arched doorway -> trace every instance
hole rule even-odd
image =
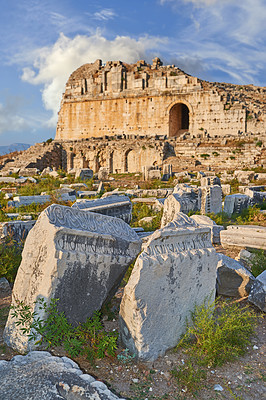
[[[175,136],[179,136],[183,133],[189,130],[189,109],[185,104],[181,103],[177,103],[170,109],[169,118],[169,136],[171,137]]]

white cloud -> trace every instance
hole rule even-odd
[[[113,19],[116,15],[116,13],[111,9],[104,9],[99,12],[97,12],[93,14],[95,19],[105,21],[111,19]]]
[[[141,59],[147,58],[147,52],[166,44],[166,39],[146,36],[136,39],[126,36],[118,36],[113,40],[108,40],[99,33],[92,36],[84,36],[78,35],[72,39],[62,34],[54,45],[38,49],[31,53],[33,67],[27,67],[23,69],[22,80],[35,85],[39,85],[43,86],[42,97],[45,108],[53,112],[53,116],[48,122],[48,126],[55,126],[57,121],[57,114],[65,84],[70,74],[77,68],[83,64],[93,62],[97,59],[102,59],[104,63],[109,60],[120,60],[131,63]],[[29,52],[26,59],[29,60]]]
[[[0,134],[11,132],[17,132],[29,128],[29,124],[21,114],[21,110],[23,102],[22,98],[18,96],[14,96],[8,95],[0,103]]]
[[[197,70],[197,66],[193,60],[199,60],[199,68],[202,68],[209,72],[209,79],[211,79],[211,74],[221,70],[223,77],[227,75],[229,79],[236,83],[246,83],[263,84],[266,59],[266,48],[265,44],[266,30],[265,18],[266,12],[266,0],[183,0],[161,0],[161,4],[168,4],[173,6],[176,13],[181,16],[183,12],[188,17],[186,5],[193,4],[198,8],[191,7],[190,12],[190,17],[191,23],[179,34],[178,41],[178,46],[174,46],[175,37],[170,40],[169,52],[172,58],[183,61],[183,65],[193,66],[192,68],[187,71],[193,74],[193,70]]]
[[[236,5],[239,0],[183,0],[183,2],[188,3],[193,3],[196,7],[208,6],[220,3],[221,4],[230,2],[233,3],[234,3],[235,1]],[[180,0],[160,0],[160,4],[165,5],[163,4],[169,3],[173,3],[178,5],[178,2],[180,5]]]

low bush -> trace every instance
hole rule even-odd
[[[172,370],[172,374],[180,382],[189,389],[195,390],[199,389],[201,380],[204,379],[204,368],[220,366],[226,362],[232,360],[246,352],[251,336],[254,334],[258,316],[247,306],[242,308],[236,303],[222,302],[218,300],[214,302],[206,300],[203,305],[196,306],[192,314],[185,334],[176,348],[184,348],[187,354],[187,359],[184,365],[182,365]]]
[[[253,252],[254,256],[249,260],[247,260],[247,262],[250,268],[253,275],[254,276],[256,277],[266,270],[266,255],[264,250],[260,249],[258,250],[253,250]]]
[[[138,221],[143,218],[148,217],[154,216],[153,220],[149,223],[144,224],[140,225],[143,227],[144,231],[152,231],[160,228],[161,221],[163,210],[158,211],[154,210],[146,204],[144,203],[133,203],[132,216],[131,226],[134,227],[139,226],[139,225]]]
[[[35,303],[39,310],[44,310],[47,316],[45,320],[39,318],[36,311],[32,311],[30,307],[19,301],[16,305],[11,306],[12,311],[11,316],[16,319],[15,325],[20,326],[21,331],[29,336],[29,340],[33,340],[36,345],[41,344],[47,348],[58,346],[63,346],[64,348],[71,357],[76,357],[80,355],[85,355],[88,360],[93,363],[96,358],[102,358],[107,355],[114,356],[117,345],[117,333],[113,332],[108,333],[104,331],[104,328],[101,322],[101,316],[100,312],[96,312],[92,318],[88,318],[86,322],[75,327],[68,322],[64,313],[58,311],[57,304],[58,299],[52,299],[49,305],[43,298],[39,298]]]
[[[16,242],[12,237],[8,236],[1,240],[0,247],[0,278],[5,277],[9,282],[13,283],[15,279],[19,265],[20,265],[22,257],[23,243],[21,242]]]

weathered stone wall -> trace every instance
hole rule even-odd
[[[86,64],[76,70],[69,78],[61,104],[58,121],[56,136],[56,140],[70,140],[129,134],[152,136],[159,135],[178,136],[187,131],[195,135],[206,130],[210,136],[238,135],[238,133],[253,130],[257,133],[263,133],[266,129],[264,118],[265,89],[252,86],[241,87],[236,85],[228,85],[228,92],[226,84],[211,84],[190,76],[174,66],[163,66],[157,57],[151,66],[142,61],[130,65],[117,61],[108,62],[103,66],[100,59],[93,64]],[[256,99],[252,100],[255,95]]]
[[[107,167],[111,173],[142,172],[142,166],[154,166],[159,167],[165,163],[172,164],[174,172],[187,168],[192,170],[198,165],[222,169],[235,169],[252,168],[260,166],[266,167],[266,135],[260,135],[262,145],[258,147],[258,137],[254,135],[241,135],[233,140],[231,136],[223,138],[210,138],[200,132],[198,135],[185,134],[180,137],[167,138],[163,136],[150,137],[146,136],[124,135],[123,136],[94,138],[82,140],[54,142],[48,145],[37,144],[13,158],[4,160],[0,173],[4,175],[13,170],[20,169],[26,170],[32,166],[42,170],[48,166],[56,168],[62,168],[68,171],[83,168],[90,168],[97,173],[100,167]]]

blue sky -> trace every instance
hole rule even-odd
[[[0,0],[1,7],[0,26],[0,145],[7,145],[15,142],[32,143],[43,141],[55,135],[57,115],[64,86],[71,72],[84,63],[93,62],[97,59],[135,62],[141,58],[149,62],[158,55],[165,64],[174,64],[190,74],[209,81],[218,81],[266,86],[266,0],[136,0],[132,1],[118,0],[109,1],[85,0]]]

